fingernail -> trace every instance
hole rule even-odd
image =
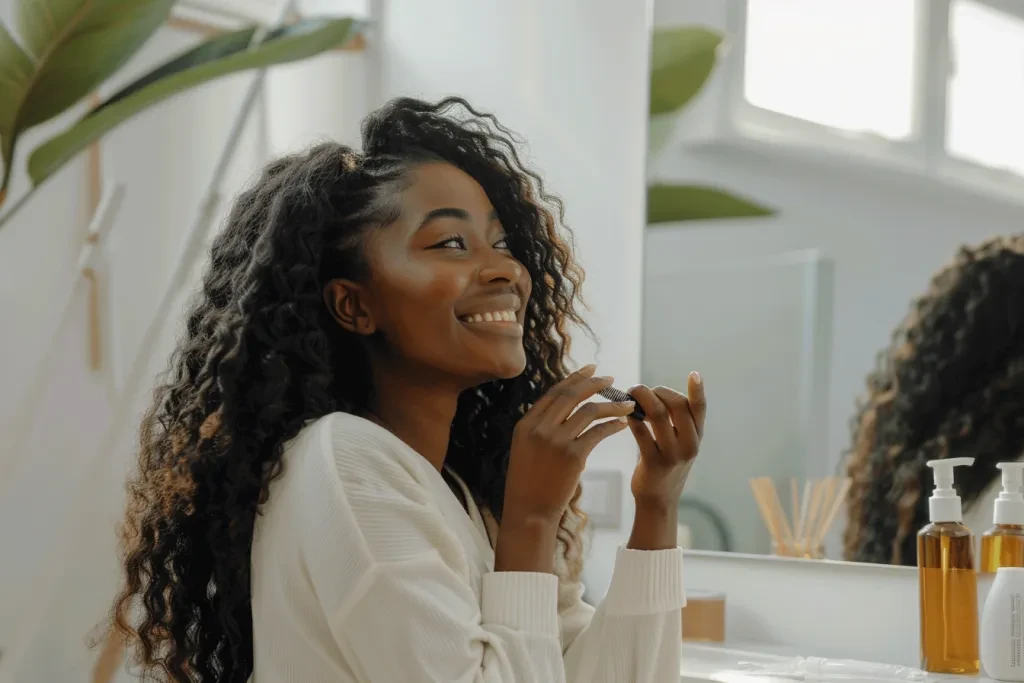
[[[625,417],[620,417],[616,418],[616,420],[621,423],[626,424],[627,422],[627,418]]]
[[[690,377],[695,384],[699,385],[702,383],[702,379],[699,373],[695,371],[690,373]]]
[[[624,408],[629,409],[631,410],[634,409],[636,405],[634,401],[624,401],[618,404]]]
[[[608,382],[610,383],[614,382],[614,378],[611,376],[603,376],[598,378],[601,381]]]

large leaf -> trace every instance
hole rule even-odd
[[[774,210],[763,207],[749,200],[737,197],[725,191],[706,187],[671,185],[650,185],[647,190],[647,225],[686,221],[725,218],[741,218],[774,215]]]
[[[14,102],[25,89],[32,73],[32,60],[13,39],[4,26],[0,23],[0,166],[3,170],[3,180],[0,184],[0,204],[2,204],[6,194],[9,160],[13,156],[14,137],[12,132],[17,113],[14,107],[5,106],[5,103]]]
[[[654,31],[652,37],[649,114],[653,116],[679,110],[689,102],[701,89],[713,70],[715,64],[717,51],[722,41],[722,36],[714,31],[700,27],[688,26]]]
[[[251,26],[238,30],[219,34],[188,50],[123,87],[91,110],[89,116],[126,98],[164,78],[172,76],[178,73],[246,50],[252,43],[258,29],[258,26]]]
[[[242,44],[243,31],[214,37],[171,61],[126,87],[69,129],[38,147],[29,157],[28,170],[33,183],[39,184],[100,136],[141,111],[191,88],[237,72],[305,59],[345,43],[357,33],[359,26],[351,19],[311,18],[271,32],[257,45]]]
[[[10,178],[12,161],[18,137],[27,130],[60,114],[94,90],[129,59],[165,21],[175,0],[16,0],[16,23],[21,48],[4,29],[0,37],[0,138],[4,173],[0,189],[6,188]]]

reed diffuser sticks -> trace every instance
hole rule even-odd
[[[822,543],[824,538],[835,519],[852,483],[849,478],[829,477],[819,480],[805,480],[802,490],[795,478],[790,480],[790,515],[788,519],[782,500],[774,482],[768,477],[750,479],[750,485],[765,525],[772,537],[773,552],[778,555],[819,559],[824,558]]]

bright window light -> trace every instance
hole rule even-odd
[[[1024,21],[975,2],[955,0],[951,8],[950,26],[953,67],[948,92],[947,148],[950,155],[975,163],[1024,175]]]
[[[912,127],[917,4],[916,0],[748,0],[744,98],[756,107],[845,131],[873,133],[892,139],[908,138]]]

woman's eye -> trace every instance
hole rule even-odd
[[[435,244],[429,248],[434,249],[465,249],[466,247],[465,240],[460,236],[452,236],[442,241]]]
[[[505,249],[505,250],[509,249],[507,242],[507,237],[502,237],[494,244],[494,248],[499,249]]]

